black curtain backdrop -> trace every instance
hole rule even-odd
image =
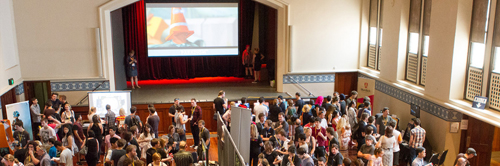
[[[239,32],[239,49],[240,55],[236,56],[219,56],[197,57],[159,57],[149,58],[147,55],[145,4],[144,0],[142,0],[123,8],[123,21],[125,44],[126,51],[135,50],[138,61],[138,80],[145,80],[174,79],[186,79],[198,77],[233,76],[242,76],[244,71],[241,61],[241,54],[245,48],[245,45],[252,43],[253,21],[254,20],[255,4],[252,0],[240,0],[239,7],[240,5]]]

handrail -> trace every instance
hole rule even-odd
[[[306,91],[307,91],[309,96],[311,96],[315,97],[315,95],[306,88],[302,86],[299,82],[294,79],[289,75],[287,75],[289,79],[295,82],[295,84],[297,84],[298,85]]]
[[[234,150],[240,161],[240,166],[242,162],[244,166],[245,165],[248,163],[245,163],[244,159],[240,153],[238,148],[235,143],[232,137],[225,124],[223,122],[221,128],[222,129],[222,133],[224,133],[224,135],[227,135],[231,144],[233,145],[234,149]],[[218,111],[217,114],[218,119],[216,120],[222,120],[222,118]]]
[[[88,100],[88,93],[84,98],[79,101],[76,105],[81,105],[87,98]],[[102,81],[101,83],[94,88],[91,92],[93,92],[98,89],[101,85],[102,85],[107,81]]]

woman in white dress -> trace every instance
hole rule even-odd
[[[141,153],[142,153],[141,157],[142,159],[146,159],[146,151],[150,148],[152,147],[151,142],[151,141],[154,137],[154,135],[155,134],[151,133],[151,127],[149,124],[145,124],[144,127],[143,131],[140,135],[138,140],[136,141],[138,142],[141,149]]]
[[[393,165],[393,148],[396,146],[397,142],[394,136],[393,135],[393,128],[390,126],[388,126],[385,131],[385,135],[381,136],[379,140],[376,145],[377,148],[381,148],[382,149],[384,153],[383,160],[383,164],[386,165]]]

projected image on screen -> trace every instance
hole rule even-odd
[[[125,111],[126,115],[130,114],[130,109],[131,105],[130,98],[130,92],[120,92],[114,91],[116,92],[93,92],[89,93],[89,106],[92,107],[96,107],[97,113],[100,117],[104,117],[107,112],[106,107],[109,104],[111,107],[111,111],[115,112],[115,116],[120,116],[119,111],[122,107]]]
[[[237,3],[209,3],[205,4],[201,3],[193,4],[163,3],[146,3],[146,10],[148,53],[149,57],[168,56],[200,56],[223,55],[238,55],[238,7]]]

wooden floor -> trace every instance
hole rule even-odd
[[[209,151],[210,149],[209,156],[209,160],[212,161],[218,161],[218,144],[217,137],[211,137],[210,142],[211,142],[210,145]],[[193,152],[197,151],[196,150],[189,147],[190,146],[194,144],[194,143],[193,139],[187,139],[186,141],[188,145],[187,150],[188,151]],[[101,155],[101,162],[96,166],[103,166],[104,157],[105,156]],[[76,164],[77,160],[77,156],[73,157],[74,165],[78,165]],[[211,132],[211,136],[213,134],[218,134],[215,132]],[[85,166],[87,166],[86,162],[82,164]],[[83,155],[82,158],[84,158]],[[192,137],[187,137],[190,138]]]

